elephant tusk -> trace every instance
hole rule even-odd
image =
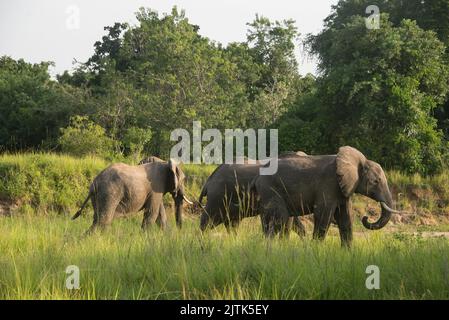
[[[189,200],[184,194],[183,196],[184,202],[185,200],[188,204],[193,205],[194,203]]]
[[[382,208],[383,208],[388,211],[392,213],[398,214],[402,212],[401,211],[395,210],[389,207],[388,206],[386,203],[382,202],[381,203]]]

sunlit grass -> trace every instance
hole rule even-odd
[[[331,235],[321,244],[309,239],[303,240],[292,234],[288,240],[266,240],[262,236],[258,219],[247,219],[236,235],[226,233],[222,227],[203,236],[198,231],[198,221],[194,219],[188,220],[183,230],[177,230],[171,220],[171,230],[163,232],[155,228],[144,234],[140,229],[140,214],[130,219],[116,219],[110,229],[105,232],[86,238],[81,237],[91,222],[91,213],[89,216],[76,221],[52,215],[45,217],[25,216],[0,219],[0,299],[214,299],[440,299],[449,299],[449,242],[444,239],[427,239],[412,237],[408,235],[365,231],[355,239],[352,250],[342,249],[336,231],[332,230]],[[66,269],[68,265],[79,265],[81,289],[77,290],[65,289]],[[365,272],[367,265],[377,265],[380,269],[380,290],[369,290],[364,286],[367,276]]]
[[[35,154],[0,155],[0,201],[11,200],[20,201],[21,209],[10,217],[0,216],[0,299],[283,299],[449,299],[449,243],[447,239],[427,238],[410,235],[418,231],[448,231],[448,225],[419,226],[411,225],[402,227],[407,233],[395,233],[397,225],[375,233],[361,228],[359,219],[355,217],[357,235],[352,250],[341,249],[337,230],[332,226],[328,238],[322,243],[313,242],[309,236],[305,241],[292,234],[289,240],[276,239],[269,241],[262,237],[258,218],[245,220],[237,235],[225,233],[223,226],[202,236],[199,230],[197,217],[186,216],[186,223],[181,231],[176,229],[172,220],[170,230],[163,232],[155,228],[146,233],[140,231],[141,213],[129,219],[115,219],[111,229],[84,239],[82,235],[92,222],[92,210],[89,206],[84,217],[72,222],[69,217],[86,196],[89,184],[96,175],[109,164],[105,160],[89,157],[79,159],[64,155]],[[449,175],[445,172],[435,177],[408,176],[395,171],[386,173],[396,197],[401,193],[399,204],[407,211],[424,209],[431,214],[438,212],[444,215],[446,203],[440,201],[449,197]],[[211,165],[182,165],[186,176],[186,191],[189,198],[197,198],[203,184],[216,167]],[[81,290],[69,290],[65,288],[66,268],[69,264],[79,266],[81,273]],[[380,290],[368,290],[365,286],[367,265],[377,265],[380,269]],[[360,214],[365,212],[367,204],[366,198],[355,197],[354,203]],[[417,187],[419,199],[406,198]]]

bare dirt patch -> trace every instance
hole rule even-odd
[[[416,232],[412,234],[415,236],[419,236],[425,238],[445,238],[449,239],[449,232],[443,232],[431,231],[427,231],[425,232]]]
[[[18,201],[14,201],[2,199],[0,199],[0,216],[10,216],[19,208],[20,204]]]

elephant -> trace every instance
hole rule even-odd
[[[175,206],[175,214],[177,227],[182,228],[182,221],[183,201],[191,203],[186,197],[184,191],[184,185],[185,175],[178,165],[172,160],[165,162],[157,158],[158,160],[135,166],[120,163],[112,164],[101,172],[93,181],[90,186],[88,195],[78,212],[72,218],[73,220],[80,216],[89,199],[91,200],[94,211],[93,223],[87,233],[91,233],[99,227],[103,229],[112,223],[113,218],[118,215],[122,215],[143,210],[144,214],[142,229],[146,229],[159,218],[161,228],[165,229],[167,220],[163,203],[164,194],[171,193]]]
[[[368,217],[364,216],[361,221],[365,228],[372,230],[382,229],[389,221],[392,213],[399,212],[391,208],[393,204],[392,197],[384,171],[379,164],[366,158],[361,152],[354,148],[347,146],[339,148],[337,155],[328,155],[293,157],[278,160],[278,171],[274,175],[268,176],[257,175],[251,183],[250,190],[257,199],[263,224],[265,234],[270,237],[276,233],[287,229],[286,225],[290,216],[295,214],[304,215],[314,214],[314,224],[313,235],[314,239],[325,239],[330,223],[334,217],[338,227],[342,246],[347,247],[351,246],[353,238],[352,219],[350,201],[351,196],[355,193],[367,196],[381,204],[382,210],[380,218],[374,222],[369,222]]]
[[[203,212],[200,219],[200,229],[203,231],[211,227],[215,227],[223,223],[228,231],[236,229],[243,218],[256,216],[259,213],[255,209],[255,205],[248,192],[248,187],[253,179],[259,174],[261,163],[250,164],[245,158],[245,164],[222,164],[210,175],[203,187],[199,199],[200,206],[204,197],[207,197],[207,203],[203,208]],[[292,217],[288,222],[288,228],[296,231],[301,237],[305,235],[305,229],[298,217]],[[299,151],[297,152],[288,152],[281,155],[280,158],[296,157],[305,156],[305,153]]]

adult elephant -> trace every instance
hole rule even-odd
[[[163,206],[163,195],[169,192],[172,196],[175,204],[175,212],[177,227],[182,227],[182,216],[183,200],[188,201],[184,193],[184,184],[185,176],[183,172],[177,164],[171,160],[167,162],[161,161],[153,161],[136,166],[133,166],[121,163],[113,164],[101,172],[93,181],[90,187],[88,196],[79,211],[71,219],[75,219],[80,216],[82,211],[90,198],[94,211],[93,223],[88,232],[89,233],[95,230],[99,227],[103,229],[110,225],[115,215],[122,215],[143,210],[144,216],[141,228],[145,229],[159,218],[161,223],[161,227],[165,229],[166,223],[165,210]]]
[[[204,197],[207,197],[207,201],[200,219],[200,229],[204,231],[209,228],[224,224],[228,231],[237,228],[242,219],[259,215],[252,198],[249,195],[249,186],[252,181],[259,173],[261,163],[251,164],[245,159],[245,164],[222,164],[210,175],[203,187],[199,199],[200,205]],[[305,229],[298,217],[293,217],[287,221],[287,229],[293,229],[301,236],[305,236]],[[282,154],[279,158],[301,157],[307,155],[300,151],[298,152],[289,152]]]
[[[367,196],[381,204],[382,210],[380,218],[375,222],[369,222],[367,216],[363,217],[362,222],[367,229],[376,230],[383,228],[389,221],[392,213],[397,211],[391,209],[393,201],[384,172],[379,164],[369,160],[359,151],[351,147],[340,147],[338,155],[306,156],[279,160],[277,173],[271,176],[259,176],[255,178],[251,186],[251,190],[258,199],[265,232],[269,237],[280,231],[279,228],[285,227],[290,216],[314,214],[314,223],[313,238],[318,239],[324,239],[333,217],[335,219],[339,229],[342,246],[350,246],[353,238],[350,198],[355,193]]]

